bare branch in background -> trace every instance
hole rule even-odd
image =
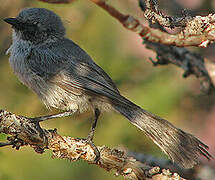
[[[151,60],[154,65],[165,65],[170,63],[175,65],[183,69],[184,71],[183,77],[185,78],[192,74],[199,78],[201,85],[201,91],[208,94],[214,89],[214,68],[214,64],[209,62],[209,61],[203,58],[198,54],[190,51],[185,48],[181,48],[173,46],[168,46],[163,44],[150,42],[151,41],[145,41],[146,47],[155,51],[157,55],[157,61]],[[153,23],[157,22],[159,24],[158,28],[165,31],[162,27],[171,27],[169,28],[178,27],[184,27],[188,21],[192,20],[192,17],[185,14],[181,17],[176,17],[166,16],[162,14],[158,7],[157,0],[150,0],[142,1],[144,0],[139,0],[139,5],[144,13],[145,17]],[[205,60],[208,62],[205,67]],[[146,15],[148,12],[149,16]],[[182,9],[181,7],[178,8]]]
[[[163,26],[172,28],[177,27],[184,27],[184,29],[179,33],[172,36],[175,36],[175,45],[172,41],[171,45],[186,47],[187,46],[192,46],[207,47],[209,44],[214,43],[215,39],[215,14],[210,14],[207,16],[199,16],[191,17],[185,14],[183,17],[176,17],[166,16],[161,13],[158,8],[157,0],[146,0],[146,3],[143,2],[143,0],[139,0],[141,6],[143,11],[144,11],[144,16],[148,19],[152,20],[152,22],[157,22],[161,25]],[[147,7],[144,7],[144,3],[145,5]],[[171,42],[171,37],[169,39]],[[163,44],[168,44],[160,42]]]
[[[150,41],[145,41],[146,47],[156,52],[157,56],[157,60],[153,61],[155,60],[150,59],[155,66],[160,65],[174,64],[184,70],[183,78],[184,77],[185,78],[189,76],[190,75],[194,75],[199,79],[201,86],[201,91],[207,94],[208,94],[214,90],[214,82],[211,81],[215,78],[214,77],[212,71],[214,68],[212,69],[208,67],[210,66],[205,67],[204,61],[205,61],[199,54],[191,52],[185,48],[181,48],[173,46],[169,46],[158,43],[148,42]],[[213,63],[209,64],[212,65]]]
[[[11,113],[4,110],[0,110],[0,133],[3,133],[11,135],[6,143],[1,143],[0,147],[1,146],[11,145],[18,150],[21,146],[25,146],[27,145],[31,147],[38,153],[43,153],[47,149],[51,150],[54,158],[66,159],[73,161],[82,160],[86,161],[90,164],[94,164],[108,171],[115,170],[115,175],[119,176],[120,175],[127,179],[139,180],[144,179],[158,179],[162,180],[179,179],[184,180],[176,173],[172,173],[168,170],[163,169],[162,172],[159,167],[152,167],[138,161],[124,152],[120,150],[116,149],[111,149],[105,146],[101,146],[97,147],[100,153],[100,159],[95,161],[96,155],[94,148],[91,144],[88,143],[86,139],[75,138],[62,136],[57,133],[56,130],[46,130],[41,128],[39,124],[32,122],[31,118],[16,115]]]
[[[142,38],[151,42],[155,42],[167,45],[174,45],[180,47],[192,46],[207,47],[211,42],[212,44],[215,40],[215,14],[208,14],[210,15],[204,17],[200,16],[196,16],[191,20],[186,23],[186,27],[180,33],[175,35],[169,34],[165,32],[145,26],[132,16],[128,15],[124,15],[114,8],[106,3],[106,1],[102,0],[90,0],[93,2],[104,9],[112,16],[118,19],[126,28],[135,32],[139,34]]]
[[[136,19],[129,15],[124,15],[104,1],[100,0],[90,0],[107,11],[110,15],[114,17],[122,23],[124,27],[128,29],[138,33],[144,40],[148,48],[153,49],[157,54],[158,60],[155,64],[166,64],[171,63],[176,65],[185,70],[184,77],[188,77],[189,75],[193,74],[200,79],[201,86],[201,90],[205,93],[210,93],[214,89],[214,85],[204,65],[204,59],[199,55],[190,52],[184,48],[180,48],[171,46],[169,45],[183,46],[181,47],[195,45],[190,42],[198,41],[203,44],[195,44],[203,47],[203,45],[206,47],[210,41],[206,36],[210,36],[210,33],[204,35],[203,24],[204,24],[204,27],[208,26],[207,29],[211,29],[212,34],[211,38],[215,41],[215,15],[209,15],[205,17],[198,16],[193,19],[188,21],[189,18],[183,18],[180,22],[180,19],[174,18],[177,19],[168,25],[173,26],[180,25],[185,26],[186,20],[187,22],[185,29],[177,35],[172,35],[162,31],[158,29],[147,27],[143,25]],[[154,0],[152,2],[154,6],[149,6],[154,9],[156,12],[160,12]],[[163,21],[163,24],[168,24],[168,21]],[[213,16],[212,20],[208,22],[211,16]],[[204,23],[204,17],[205,18],[206,22]]]

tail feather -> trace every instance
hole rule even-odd
[[[202,155],[209,160],[213,157],[207,152],[208,146],[203,143],[192,135],[181,130],[177,128],[167,121],[163,119],[144,110],[133,103],[126,99],[125,100],[125,104],[119,103],[112,103],[114,109],[123,115],[133,124],[144,132],[148,137],[152,139],[155,144],[159,146],[162,151],[167,154],[172,161],[177,163],[181,165],[185,168],[191,168],[200,161],[198,159],[200,155]]]

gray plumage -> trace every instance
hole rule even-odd
[[[15,73],[24,84],[32,89],[44,103],[48,107],[52,107],[67,111],[84,111],[89,109],[102,111],[109,110],[114,110],[125,116],[129,121],[140,129],[150,138],[168,155],[170,159],[180,164],[186,168],[193,167],[198,161],[199,155],[203,155],[210,160],[211,156],[206,149],[209,148],[192,135],[185,132],[175,127],[167,121],[144,110],[121,95],[110,77],[97,65],[96,65],[88,54],[72,41],[64,37],[65,31],[63,24],[59,17],[51,11],[41,8],[29,8],[21,11],[19,15],[15,18],[6,19],[5,21],[13,25],[13,42],[11,46],[8,50],[10,54],[10,64]]]

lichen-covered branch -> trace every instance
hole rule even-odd
[[[147,0],[146,3],[148,3],[148,7],[154,10],[153,12],[159,13],[156,19],[162,24],[168,25],[172,27],[175,26],[180,26],[185,27],[183,31],[176,35],[171,35],[165,32],[153,28],[147,27],[143,25],[136,19],[131,16],[126,16],[120,13],[116,9],[112,7],[102,0],[90,0],[92,1],[107,11],[111,15],[120,21],[127,29],[137,32],[144,40],[148,48],[153,49],[157,54],[158,61],[154,65],[171,63],[176,65],[185,70],[184,77],[188,77],[189,75],[193,74],[200,79],[201,86],[201,90],[205,93],[210,93],[214,89],[214,85],[204,65],[204,59],[199,55],[190,52],[184,48],[180,48],[168,45],[173,45],[185,47],[185,46],[194,45],[190,41],[202,41],[198,46],[207,46],[207,43],[211,42],[210,40],[205,37],[199,37],[204,34],[203,31],[202,26],[204,23],[204,26],[210,24],[207,28],[211,29],[214,34],[215,32],[215,14],[210,21],[211,14],[206,17],[202,17],[198,16],[191,20],[191,18],[172,18],[164,16],[162,14],[158,9],[157,4],[155,0]],[[211,39],[215,40],[215,33]],[[205,18],[206,22],[203,22]],[[208,22],[212,22],[212,25]],[[206,41],[202,40],[206,38]]]
[[[181,47],[192,46],[207,47],[207,45],[214,42],[215,40],[215,14],[210,14],[207,16],[197,16],[189,20],[187,18],[187,22],[185,27],[184,30],[179,33],[174,35],[163,32],[157,29],[154,29],[146,26],[142,24],[136,19],[132,16],[123,14],[111,6],[107,4],[105,0],[90,0],[102,8],[106,10],[109,14],[117,19],[128,29],[134,31],[139,34],[142,38],[151,42],[155,42],[167,45],[173,45]],[[111,11],[108,10],[111,9]]]
[[[165,15],[159,10],[157,0],[139,0],[139,4],[141,8],[144,12],[143,15],[144,13],[145,18],[152,21],[153,22],[157,22],[162,26],[171,28],[178,27],[185,27],[189,20],[190,21],[192,19],[189,15],[188,17],[185,12],[182,13],[184,13],[182,17],[178,17],[170,16]]]
[[[191,169],[184,169],[179,166],[171,161],[167,159],[163,159],[154,157],[150,155],[146,155],[141,153],[138,153],[130,152],[129,155],[134,157],[139,161],[143,162],[147,162],[147,165],[154,166],[159,166],[162,170],[163,168],[168,169],[172,172],[176,172],[182,177],[186,179],[192,180],[196,180],[213,179],[215,176],[215,172],[214,168],[202,163],[195,167]]]
[[[3,133],[11,135],[6,143],[2,143],[0,146],[7,145],[11,145],[17,149],[18,149],[22,146],[28,146],[34,148],[35,152],[39,153],[43,153],[47,149],[52,149],[53,157],[57,158],[66,159],[73,161],[76,161],[81,159],[86,161],[90,164],[94,164],[108,171],[114,170],[117,176],[121,175],[126,179],[140,180],[145,179],[158,179],[162,180],[175,179],[179,179],[184,180],[176,173],[172,173],[168,170],[163,169],[162,172],[159,167],[151,167],[139,161],[128,155],[122,151],[116,149],[112,149],[105,146],[101,146],[97,147],[100,153],[100,158],[96,160],[95,146],[91,144],[85,139],[75,138],[62,136],[57,133],[56,130],[46,130],[41,128],[39,124],[34,121],[30,118],[25,117],[16,115],[11,113],[4,110],[0,110],[0,133]]]

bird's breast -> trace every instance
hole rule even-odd
[[[8,50],[8,53],[10,53],[10,57],[9,59],[10,65],[12,68],[15,74],[22,83],[34,91],[42,101],[47,107],[52,107],[64,110],[70,110],[79,109],[79,105],[83,109],[87,109],[88,105],[87,102],[87,98],[86,98],[73,94],[67,92],[56,84],[48,80],[46,80],[39,76],[30,69],[26,63],[26,61],[31,60],[28,58],[31,52],[31,47],[26,43],[21,41],[19,42],[14,42]]]
[[[29,68],[27,68],[26,61],[26,60],[30,54],[31,50],[31,47],[28,42],[26,42],[22,40],[14,40],[13,44],[10,47],[7,52],[8,53],[10,53],[9,63],[12,68],[14,72],[18,77],[21,82],[28,86],[29,82],[33,75]]]

